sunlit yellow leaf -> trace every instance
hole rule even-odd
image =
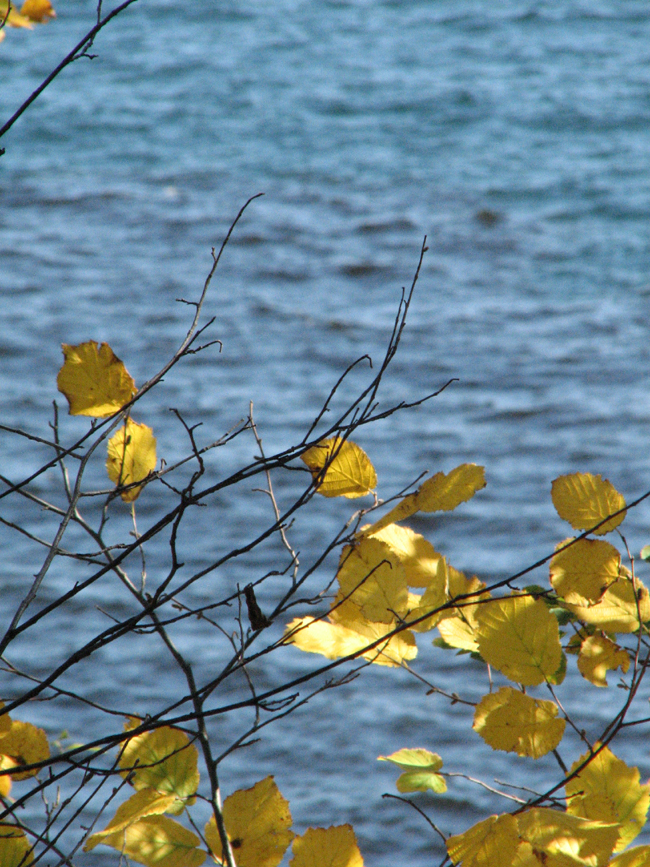
[[[290,862],[290,867],[363,867],[363,859],[359,850],[354,832],[351,826],[346,824],[325,829],[321,828],[310,828],[304,834],[293,841],[292,849],[294,856]]]
[[[47,760],[50,756],[50,750],[45,731],[27,722],[12,720],[10,732],[0,739],[0,753],[9,757],[19,766],[32,764]],[[39,770],[35,769],[28,771],[13,773],[11,777],[15,780],[22,780],[37,774]]]
[[[130,858],[149,867],[199,867],[205,860],[206,852],[199,848],[200,842],[198,836],[167,816],[153,815],[142,819],[128,826],[119,832],[105,836],[101,842],[113,847]]]
[[[223,805],[223,819],[234,856],[238,867],[276,867],[281,862],[285,852],[295,835],[291,832],[292,819],[288,802],[281,794],[271,775],[250,788],[235,792],[226,799]],[[221,842],[214,817],[205,826],[205,837],[217,864],[224,863]]]
[[[153,815],[160,815],[176,804],[177,800],[175,795],[162,794],[153,788],[144,788],[137,792],[118,808],[115,815],[105,829],[90,836],[84,846],[84,851],[90,851],[98,844],[103,842],[107,836],[114,835],[143,818]]]
[[[156,467],[156,440],[150,428],[143,424],[138,424],[128,417],[125,425],[117,430],[108,442],[107,472],[110,480],[118,486],[124,486],[144,480]],[[121,496],[125,502],[132,502],[139,496],[142,486],[140,485],[124,491]]]
[[[505,814],[500,816],[492,816],[480,822],[461,834],[449,837],[446,842],[448,854],[454,864],[462,863],[464,867],[496,867],[496,865],[510,865],[519,845],[519,839],[516,820],[513,816]]]
[[[408,586],[415,587],[427,587],[436,576],[441,556],[425,538],[407,527],[403,527],[397,524],[391,524],[370,535],[388,545],[391,550],[397,557],[404,567]],[[362,527],[362,533],[369,529]]]
[[[397,790],[404,793],[409,792],[432,790],[437,793],[444,793],[447,789],[446,780],[436,772],[442,767],[443,762],[440,756],[422,748],[402,749],[389,756],[379,756],[377,760],[389,761],[405,771],[398,779],[396,784]]]
[[[13,27],[18,27],[31,29],[33,26],[32,21],[25,15],[18,12],[16,4],[12,2],[11,8],[7,17],[7,12],[9,7],[8,0],[0,0],[0,21],[6,21],[6,25]],[[0,30],[0,35],[4,36],[4,30]]]
[[[597,602],[609,586],[619,578],[621,558],[616,548],[603,540],[579,539],[571,545],[555,554],[550,563],[550,581],[556,592],[568,602],[579,605],[587,605]],[[561,549],[573,540],[566,539],[556,547]]]
[[[35,23],[46,23],[49,19],[57,17],[50,0],[25,0],[20,10],[20,14],[28,18]]]
[[[105,417],[116,413],[132,398],[136,391],[135,384],[124,365],[107,343],[99,345],[93,340],[75,346],[62,344],[65,361],[57,376],[57,388],[68,398],[70,415],[82,415],[94,417]]]
[[[436,573],[432,578],[430,584],[422,595],[416,598],[409,594],[409,611],[406,620],[415,632],[425,632],[435,627],[448,610],[436,611],[447,602],[447,571],[445,559],[441,557],[438,561]],[[415,623],[423,614],[431,614],[425,620]],[[418,603],[414,606],[414,601]]]
[[[641,622],[650,621],[650,595],[647,589],[638,578],[633,581],[623,575],[608,588],[599,603],[589,606],[582,606],[565,603],[565,607],[574,614],[577,618],[585,623],[596,626],[606,632],[632,633],[639,627],[637,604],[641,615]]]
[[[599,687],[607,687],[606,671],[620,668],[624,674],[628,671],[630,664],[630,659],[627,651],[605,636],[600,631],[592,636],[588,636],[582,643],[577,664],[580,673],[593,684]]]
[[[345,546],[342,552],[337,577],[339,583],[341,596],[348,599],[357,606],[367,620],[390,624],[397,617],[404,617],[408,608],[408,591],[404,568],[389,546],[378,539],[371,537],[364,537],[353,546]]]
[[[609,863],[608,867],[650,867],[650,845],[645,845],[631,848],[614,857]]]
[[[478,653],[478,631],[479,627],[477,616],[482,604],[486,604],[485,600],[490,599],[490,594],[481,592],[486,585],[475,577],[467,579],[465,575],[447,564],[448,601],[452,601],[461,597],[466,597],[471,594],[469,599],[465,598],[459,599],[458,605],[443,612],[441,620],[438,624],[438,629],[442,638],[450,646]],[[483,599],[483,603],[478,602]],[[472,601],[475,597],[476,602]]]
[[[589,530],[608,516],[625,508],[625,500],[608,480],[603,480],[601,475],[594,475],[590,473],[575,473],[557,478],[552,484],[552,499],[559,516],[568,522],[574,529]],[[613,530],[622,523],[626,515],[625,510],[593,531],[598,535],[602,535]]]
[[[33,853],[26,836],[22,830],[12,825],[6,824],[0,824],[0,867],[28,867],[33,864],[34,860]]]
[[[512,752],[537,759],[556,748],[564,735],[565,719],[557,719],[558,707],[553,701],[535,699],[509,687],[503,687],[496,692],[484,696],[476,707],[474,718],[473,727],[492,748]]]
[[[614,850],[621,851],[638,835],[645,823],[650,801],[650,784],[641,785],[639,769],[628,766],[605,747],[571,780],[566,785],[567,813],[598,821],[619,823],[617,839]],[[590,756],[587,752],[570,767],[572,773]]]
[[[612,852],[618,834],[617,825],[593,821],[548,808],[535,808],[517,815],[517,823],[521,838],[531,844],[534,850],[552,858],[543,858],[542,863],[560,867],[584,864],[588,867],[598,867],[605,864]]]
[[[341,623],[316,620],[310,617],[295,619],[285,628],[286,641],[306,652],[318,653],[329,659],[335,659],[353,654],[357,654],[379,665],[398,666],[404,661],[412,660],[418,653],[413,633],[405,630],[380,643],[371,650],[361,653],[362,649],[392,630],[393,626],[365,621],[356,621],[353,629]]]
[[[0,775],[0,795],[5,798],[8,797],[12,786],[12,777],[8,774]],[[8,756],[0,755],[0,769],[4,771],[7,770],[11,770],[17,766],[17,762]],[[0,867],[2,863],[0,859]]]
[[[481,605],[477,614],[479,651],[483,659],[511,680],[526,686],[540,684],[555,674],[560,667],[563,655],[559,639],[558,622],[543,602],[524,595],[513,595]]]
[[[353,442],[338,437],[334,437],[321,442],[306,451],[301,457],[311,471],[314,480],[321,478],[316,491],[326,497],[343,496],[347,498],[355,498],[367,495],[377,485],[377,477],[373,466],[365,452]]]
[[[537,856],[530,843],[523,841],[519,845],[517,851],[510,867],[555,867],[546,854],[540,853],[541,857]]]
[[[163,794],[175,795],[179,800],[178,806],[166,808],[168,812],[177,813],[182,811],[184,806],[183,801],[187,801],[196,793],[199,783],[198,760],[198,752],[185,733],[168,725],[133,737],[126,741],[119,759],[119,765],[124,776],[128,778],[136,790],[151,788]]]

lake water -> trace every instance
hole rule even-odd
[[[381,357],[403,285],[409,285],[425,233],[429,246],[401,347],[380,394],[381,404],[416,399],[458,378],[439,398],[357,434],[378,470],[380,497],[392,496],[424,471],[447,471],[466,460],[485,465],[488,487],[455,513],[412,522],[456,567],[494,581],[543,557],[569,532],[550,504],[550,481],[571,470],[603,473],[630,501],[650,488],[648,368],[650,364],[650,11],[642,0],[501,0],[280,0],[265,2],[139,0],[98,36],[94,61],[81,60],[66,70],[4,138],[0,170],[0,418],[47,437],[62,342],[108,341],[140,385],[168,359],[187,328],[190,310],[176,298],[196,298],[211,264],[210,253],[247,197],[263,192],[247,211],[227,250],[205,307],[224,349],[195,356],[141,404],[140,419],[155,428],[159,454],[170,462],[188,447],[169,406],[178,408],[206,442],[217,438],[253,406],[267,452],[299,442],[337,377],[358,354]],[[263,731],[261,742],[227,759],[221,774],[225,794],[272,773],[291,804],[297,828],[353,822],[367,865],[428,865],[442,856],[439,841],[415,811],[380,796],[394,790],[395,773],[375,758],[404,746],[423,746],[442,754],[447,769],[539,788],[557,775],[552,761],[512,760],[486,746],[471,730],[467,715],[400,673],[377,668]],[[67,684],[123,712],[153,712],[180,686],[163,651],[133,638],[101,652],[102,676],[84,665]],[[0,47],[0,124],[93,23],[94,8],[87,0],[59,0],[57,21],[32,33],[11,30]],[[10,661],[38,674],[108,623],[96,605],[118,615],[130,610],[128,597],[108,579],[85,599],[42,621],[29,642],[17,642]],[[190,515],[182,542],[187,570],[203,567],[270,519],[269,504],[249,487]],[[462,780],[444,797],[417,799],[444,832],[457,832],[509,804]],[[488,689],[479,667],[433,647],[425,634],[415,668],[434,683],[476,700]],[[295,524],[293,541],[307,564],[352,511],[352,503],[320,500]],[[275,542],[195,587],[195,600],[206,602],[287,562]],[[18,599],[38,565],[32,545],[3,528],[4,599]],[[23,712],[55,736],[65,727],[76,741],[93,735],[94,711],[44,704]],[[194,625],[177,635],[201,677],[209,678],[224,652],[211,632]],[[306,671],[319,660],[290,648],[253,667],[260,689]],[[619,690],[589,690],[572,709],[592,735],[620,700]],[[17,480],[36,467],[44,452],[2,434],[2,473]],[[255,452],[254,441],[241,439],[214,454],[207,480],[216,480]],[[650,541],[650,506],[642,504],[623,525],[633,554]],[[50,519],[32,507],[3,500],[4,517],[51,533]],[[639,730],[616,750],[648,777],[650,766],[647,744]],[[169,501],[150,489],[137,504],[141,531]],[[76,571],[64,563],[54,569],[42,599],[72,585]],[[305,479],[289,473],[274,480],[286,506]],[[167,552],[163,545],[149,553],[149,582],[164,574]],[[52,472],[34,487],[41,496],[60,496],[59,477]],[[61,429],[68,441],[86,429],[83,420],[64,418]],[[214,738],[226,744],[239,723],[214,723]],[[128,532],[125,508],[115,507],[115,527]],[[275,584],[259,596],[266,607],[279,597]],[[580,693],[582,682],[573,667],[567,692]],[[581,751],[570,741],[564,758],[571,762]],[[91,479],[105,485],[101,459]],[[321,586],[334,569],[333,560],[319,574]],[[548,580],[543,568],[526,581]]]

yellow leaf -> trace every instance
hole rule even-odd
[[[294,839],[292,848],[294,856],[290,862],[290,867],[363,867],[363,859],[359,850],[354,832],[351,826],[347,824],[340,826],[334,826],[326,829],[320,828],[310,828],[301,836]]]
[[[184,809],[184,801],[188,801],[196,792],[199,784],[198,759],[198,752],[185,733],[168,725],[130,738],[124,745],[119,761],[123,776],[127,777],[136,790],[151,788],[163,794],[174,795],[179,801],[175,808],[167,808],[167,812],[178,813]]]
[[[25,833],[15,826],[7,824],[0,824],[0,867],[29,867],[34,863],[33,852],[27,840]]]
[[[412,587],[427,587],[436,576],[441,556],[425,538],[409,528],[400,526],[396,524],[390,524],[376,532],[368,533],[374,538],[378,539],[386,544],[400,561],[405,569],[407,584]],[[361,533],[371,528],[363,527]]]
[[[424,632],[434,628],[447,613],[447,609],[440,611],[435,610],[447,603],[447,572],[445,559],[441,557],[438,561],[438,568],[425,592],[417,598],[413,594],[409,594],[409,611],[406,619],[412,629],[416,632]],[[424,614],[432,614],[418,623],[413,622]]]
[[[29,723],[12,720],[10,732],[0,739],[0,753],[11,758],[19,766],[33,764],[44,761],[50,757],[49,745],[44,731]],[[40,770],[35,769],[30,771],[18,772],[11,775],[14,780],[22,780],[36,775]]]
[[[12,1],[11,8],[7,17],[7,11],[9,7],[7,0],[0,0],[0,21],[6,20],[6,26],[16,27],[32,29],[33,25],[30,19],[25,15],[19,13],[15,4]],[[0,35],[4,36],[4,30],[0,30]]]
[[[310,470],[315,481],[318,481],[317,492],[326,497],[343,496],[347,498],[357,498],[370,493],[377,483],[377,477],[373,466],[365,452],[353,442],[338,437],[334,437],[323,441],[307,450],[301,457]]]
[[[560,517],[568,522],[574,529],[589,530],[608,516],[625,508],[625,500],[608,480],[603,480],[601,475],[594,475],[590,473],[575,473],[557,478],[552,484],[552,497],[553,503]],[[613,530],[622,523],[626,515],[626,510],[593,531],[598,535],[602,535]]]
[[[646,845],[631,848],[613,858],[609,863],[608,867],[650,867],[650,845]]]
[[[178,802],[175,795],[162,794],[153,788],[144,788],[137,792],[118,808],[115,815],[105,829],[90,836],[84,846],[84,851],[90,851],[98,844],[103,842],[106,837],[125,830],[128,826],[148,816],[162,814]]]
[[[226,799],[223,806],[223,819],[234,856],[238,867],[276,867],[281,862],[285,852],[295,835],[291,832],[292,819],[288,802],[281,794],[271,775],[248,789],[235,792]],[[205,826],[205,837],[217,864],[224,863],[221,842],[214,817]]]
[[[618,833],[616,825],[589,820],[548,808],[534,808],[518,815],[517,822],[521,838],[531,844],[532,848],[539,853],[543,853],[542,863],[558,867],[570,867],[581,864],[591,867],[598,867],[605,864],[612,852]]]
[[[526,686],[537,685],[552,677],[560,667],[563,655],[559,639],[558,622],[542,601],[521,595],[515,595],[494,601],[482,605],[477,613],[479,652],[484,660],[511,680]]]
[[[57,388],[68,398],[70,415],[82,415],[100,418],[109,416],[117,412],[132,398],[136,391],[135,384],[122,362],[113,352],[110,346],[106,343],[99,345],[93,340],[75,346],[62,344],[65,361],[57,376]]]
[[[0,776],[0,795],[5,798],[8,797],[11,790],[12,782],[12,777],[8,774],[4,774]],[[0,755],[0,769],[4,771],[7,770],[11,770],[16,767],[16,762],[8,756]],[[0,859],[0,867],[2,863]]]
[[[198,847],[200,843],[198,836],[167,816],[153,815],[142,819],[113,834],[105,836],[102,842],[113,847],[128,857],[149,867],[199,867],[205,860],[206,852]]]
[[[611,585],[597,604],[589,606],[582,606],[565,603],[564,606],[583,622],[596,626],[606,632],[621,633],[630,633],[636,631],[639,626],[639,621],[637,607],[640,612],[642,622],[650,621],[650,595],[647,589],[638,578],[633,581],[622,574],[618,580]]]
[[[617,823],[618,838],[613,851],[621,851],[638,835],[645,823],[650,801],[650,784],[639,784],[640,774],[637,768],[628,766],[605,747],[565,786],[568,803],[567,812],[587,819]],[[587,752],[572,765],[571,773],[591,755]]]
[[[442,613],[442,618],[438,625],[438,629],[445,642],[453,647],[478,653],[478,632],[479,626],[477,615],[485,601],[490,598],[490,594],[481,592],[486,585],[476,577],[467,580],[465,575],[452,567],[447,565],[447,580],[449,601],[475,593],[476,603],[470,599],[461,599],[456,607],[448,609]],[[482,605],[478,600],[483,600]]]
[[[329,659],[333,659],[356,654],[377,664],[394,667],[417,656],[417,647],[412,633],[405,630],[382,642],[372,649],[362,653],[363,648],[392,630],[393,626],[359,620],[354,622],[354,629],[341,623],[316,620],[310,617],[295,619],[285,628],[285,640],[306,652],[318,653]]]
[[[519,845],[514,859],[509,867],[554,867],[552,860],[543,853],[540,859],[528,842],[522,841]]]
[[[496,865],[510,865],[519,845],[517,822],[513,816],[506,814],[499,816],[492,816],[476,824],[462,834],[449,837],[446,842],[448,854],[454,864],[462,863],[464,867],[496,867]]]
[[[437,793],[444,793],[447,789],[446,780],[436,772],[442,767],[443,762],[440,756],[422,748],[402,749],[389,756],[379,756],[377,760],[388,761],[400,767],[405,773],[401,774],[396,783],[397,790],[404,793],[409,792],[432,790]]]
[[[550,581],[556,592],[568,602],[579,605],[588,605],[598,601],[609,586],[619,578],[621,558],[616,548],[603,540],[581,539],[553,556],[550,563]],[[574,540],[566,539],[556,547],[560,549]]]
[[[57,17],[50,0],[25,0],[19,13],[36,23],[46,23],[49,19]]]
[[[512,752],[537,759],[556,748],[563,737],[565,726],[565,720],[557,719],[558,707],[553,701],[535,699],[509,687],[503,687],[496,693],[492,693],[483,697],[477,706],[474,717],[473,727],[492,748]]]
[[[403,566],[387,544],[375,538],[365,536],[353,546],[345,546],[342,552],[337,577],[340,588],[340,597],[346,598],[358,608],[367,620],[384,623],[393,623],[397,617],[404,617],[408,608],[408,591],[405,572]]]
[[[0,740],[5,735],[9,733],[12,725],[12,721],[7,712],[0,714]],[[4,702],[0,702],[0,712],[5,707]]]
[[[156,467],[156,440],[150,428],[143,424],[138,424],[128,417],[125,425],[119,429],[108,442],[107,472],[110,480],[118,486],[125,486],[144,480]],[[121,497],[126,502],[132,502],[139,496],[142,486],[138,485],[122,492]]]
[[[599,687],[607,687],[606,671],[620,668],[624,674],[628,671],[630,664],[630,659],[627,651],[605,636],[600,631],[593,635],[586,638],[582,643],[577,664],[580,673],[593,684]]]

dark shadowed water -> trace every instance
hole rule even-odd
[[[455,377],[459,380],[433,401],[357,435],[376,465],[382,498],[400,490],[422,471],[448,471],[465,460],[485,465],[488,487],[455,513],[413,522],[457,566],[490,581],[545,556],[568,532],[549,501],[551,479],[573,470],[603,473],[630,501],[650,487],[648,368],[650,364],[650,11],[642,0],[501,0],[279,0],[262,2],[140,0],[105,30],[94,47],[98,58],[69,67],[2,141],[8,153],[0,159],[0,411],[3,422],[47,435],[62,342],[108,341],[140,384],[167,360],[188,326],[189,309],[176,298],[196,298],[210,265],[210,252],[248,196],[260,192],[235,233],[206,305],[224,349],[193,357],[142,404],[141,417],[156,430],[159,454],[170,461],[187,449],[183,431],[167,409],[174,405],[192,422],[203,421],[205,443],[247,414],[251,399],[268,451],[299,441],[340,372],[359,354],[381,357],[403,285],[410,283],[425,233],[429,246],[404,339],[380,397],[383,404],[420,397]],[[353,822],[367,864],[425,866],[440,858],[439,842],[417,813],[380,795],[394,790],[395,772],[375,758],[404,746],[424,746],[442,754],[447,769],[539,787],[555,777],[552,761],[511,760],[487,747],[469,728],[468,716],[399,673],[378,668],[265,731],[262,742],[228,759],[221,774],[225,793],[272,773],[291,802],[297,828]],[[12,30],[0,47],[0,124],[93,22],[92,2],[59,0],[57,21],[32,33]],[[82,667],[86,693],[127,712],[147,713],[179,686],[162,651],[149,657],[132,641],[105,651],[105,681]],[[188,568],[205,564],[270,516],[265,498],[248,490],[193,514],[181,543]],[[102,620],[95,603],[120,614],[130,602],[109,580],[81,605],[17,648],[12,660],[36,671],[72,651]],[[444,797],[417,800],[445,832],[456,832],[509,804],[462,780]],[[434,648],[422,635],[417,669],[431,681],[475,700],[487,690],[480,667]],[[306,563],[351,511],[351,503],[320,500],[294,529]],[[282,552],[273,545],[196,589],[200,602],[278,567]],[[32,547],[3,529],[3,587],[12,600],[38,568]],[[255,669],[261,688],[303,671],[317,659],[288,648]],[[620,699],[618,691],[590,689],[574,709],[592,734]],[[195,628],[178,637],[203,678],[217,665],[213,635]],[[36,466],[41,453],[2,435],[2,473],[17,479]],[[93,724],[36,706],[31,715],[55,737],[64,727],[79,741]],[[644,504],[623,525],[633,554],[650,541],[650,513]],[[241,440],[215,458],[208,476],[217,477],[254,453],[254,442]],[[648,746],[638,733],[618,752],[649,774]],[[75,581],[74,569],[58,566],[44,598]],[[288,504],[298,482],[277,478],[279,499]],[[157,510],[144,496],[138,505],[141,530]],[[65,418],[62,429],[69,439],[85,429],[83,420]],[[55,473],[39,483],[38,493],[53,497],[59,480]],[[152,583],[166,552],[151,550],[148,570]]]

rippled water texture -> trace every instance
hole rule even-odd
[[[234,235],[206,307],[224,352],[200,355],[171,375],[145,406],[162,455],[172,458],[187,447],[168,406],[176,406],[214,439],[246,413],[251,399],[268,449],[281,448],[299,439],[342,369],[359,354],[381,355],[402,286],[410,282],[424,234],[430,243],[403,342],[381,396],[382,404],[422,396],[454,377],[459,380],[434,401],[358,435],[378,468],[380,496],[390,496],[424,471],[448,470],[466,460],[486,465],[488,488],[455,514],[414,523],[456,566],[492,580],[533,562],[569,533],[550,505],[550,480],[574,469],[603,473],[631,500],[650,487],[648,370],[650,153],[650,14],[643,0],[523,2],[519,0],[383,0],[249,2],[140,0],[100,34],[93,61],[80,61],[65,71],[2,141],[8,152],[0,160],[0,398],[2,422],[46,434],[62,343],[107,339],[140,384],[165,361],[184,333],[190,310],[174,299],[196,297],[210,265],[210,252],[246,198],[261,191]],[[429,865],[441,849],[420,816],[380,795],[393,789],[395,773],[374,759],[404,746],[424,746],[442,753],[446,767],[538,786],[553,778],[553,765],[525,759],[515,780],[511,764],[468,729],[465,715],[393,671],[376,670],[266,731],[262,743],[232,757],[223,773],[226,792],[274,772],[300,826],[354,823],[367,864]],[[0,48],[0,121],[5,119],[93,22],[92,2],[59,0],[57,21],[32,33],[11,31]],[[84,686],[127,710],[155,706],[168,686],[163,653],[146,665],[130,647],[105,654],[106,681]],[[248,493],[198,513],[184,551],[189,564],[200,564],[247,533],[251,514],[268,516],[266,503]],[[420,801],[445,831],[456,832],[504,804],[469,784],[457,783],[445,799]],[[434,650],[423,636],[418,670],[437,684],[476,699],[484,688],[468,660]],[[295,531],[306,561],[349,513],[350,503],[320,501]],[[2,530],[4,586],[20,591],[28,556],[19,539]],[[64,655],[76,642],[64,619],[21,651],[24,664],[37,666],[57,637]],[[16,479],[33,467],[40,454],[2,436],[2,472]],[[202,590],[208,595],[273,569],[276,547]],[[303,670],[314,661],[290,650],[256,672],[262,686]],[[625,522],[632,552],[650,541],[648,507],[642,504]],[[183,645],[205,676],[214,662],[204,636],[189,631]],[[254,443],[241,443],[213,464],[213,476],[253,453]],[[622,753],[649,775],[648,745],[630,738]],[[578,708],[586,725],[608,712],[601,693]],[[36,708],[32,714],[52,735],[75,724]],[[121,605],[106,585],[79,621],[93,628],[94,604]],[[65,419],[64,434],[75,437],[85,423]],[[279,497],[290,497],[296,482],[278,479]],[[45,495],[59,484],[55,475],[40,484]]]

